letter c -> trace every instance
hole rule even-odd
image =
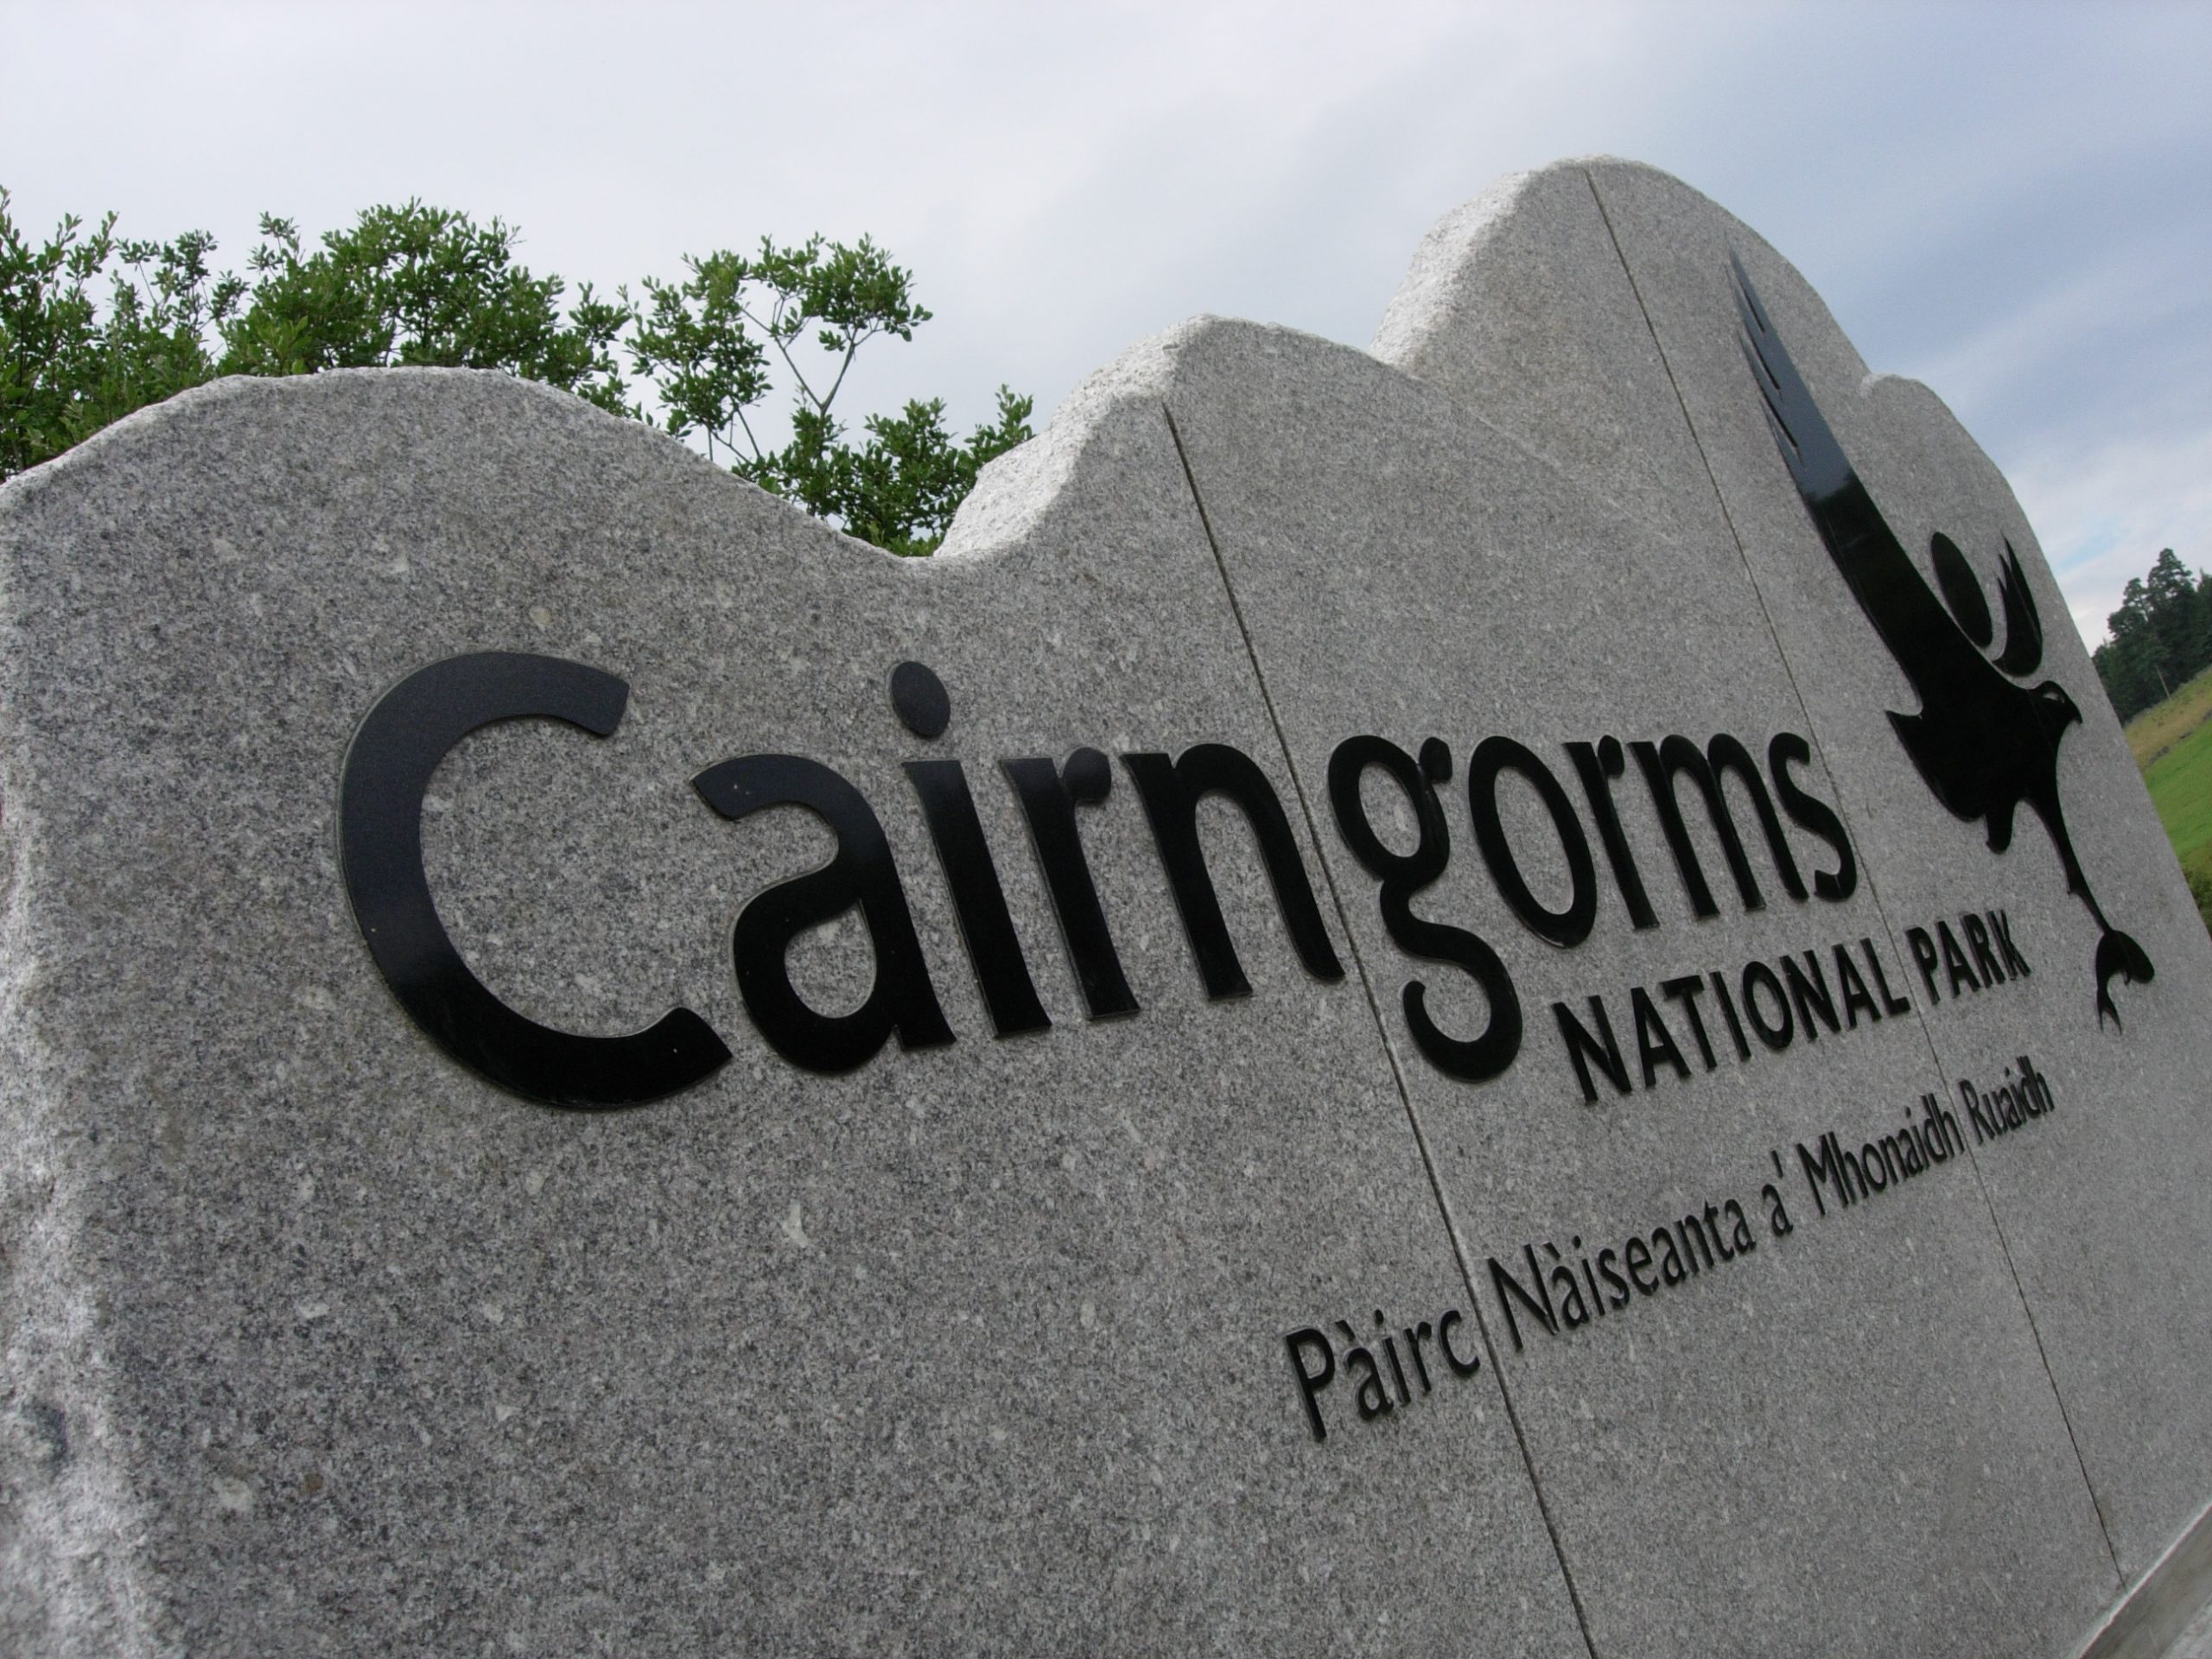
[[[712,1073],[731,1058],[728,1048],[702,1018],[687,1008],[673,1008],[647,1029],[620,1037],[587,1037],[538,1025],[505,1005],[475,977],[441,925],[424,872],[421,832],[422,804],[432,775],[448,752],[473,731],[500,721],[535,717],[557,719],[604,738],[616,729],[626,703],[627,684],[613,675],[570,661],[525,653],[484,652],[449,658],[414,672],[381,696],[357,731],[343,765],[339,816],[340,868],[357,923],[387,986],[420,1029],[449,1056],[505,1089],[544,1104],[582,1110],[640,1104],[688,1087]]]
[[[1440,1319],[1437,1325],[1437,1338],[1446,1359],[1455,1375],[1464,1376],[1473,1375],[1481,1368],[1479,1354],[1463,1362],[1453,1349],[1450,1333],[1453,1326],[1463,1322],[1464,1316],[1457,1308],[1447,1311]]]

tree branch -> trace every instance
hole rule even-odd
[[[765,459],[756,435],[753,432],[746,417],[744,405],[739,405],[734,412],[740,427],[744,432],[756,464],[763,462]],[[728,445],[734,450],[736,446]]]

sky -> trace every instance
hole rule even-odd
[[[1122,348],[1199,312],[1283,323],[1363,348],[1427,226],[1499,175],[1573,155],[1619,154],[1672,171],[1760,231],[1818,288],[1871,366],[1926,381],[2010,476],[2091,644],[2126,582],[2169,545],[2193,569],[2212,566],[2212,6],[1980,4],[586,4],[69,5],[0,0],[0,179],[26,232],[114,210],[125,234],[215,233],[218,266],[243,264],[262,212],[290,215],[311,238],[376,203],[416,198],[517,225],[526,264],[604,288],[680,273],[684,255],[808,235],[873,236],[912,270],[933,318],[910,343],[872,346],[838,406],[857,415],[938,395],[963,429],[988,418],[1000,383],[1035,395],[1040,416]]]

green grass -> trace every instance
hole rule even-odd
[[[2126,734],[2139,768],[2146,772],[2161,755],[2196,730],[2212,714],[2212,669],[2206,669],[2163,702],[2139,714],[2126,726]]]
[[[2140,715],[2126,728],[2130,746],[2144,774],[2156,810],[2177,853],[2209,929],[2212,929],[2212,670],[2192,679],[2172,696]]]

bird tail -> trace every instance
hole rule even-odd
[[[2094,966],[2098,986],[2096,1003],[2101,1027],[2108,1016],[2117,1028],[2124,1027],[2107,987],[2116,976],[2130,983],[2151,982],[2155,976],[2155,968],[2142,947],[2127,934],[2107,926],[2101,938],[2095,951]]]

